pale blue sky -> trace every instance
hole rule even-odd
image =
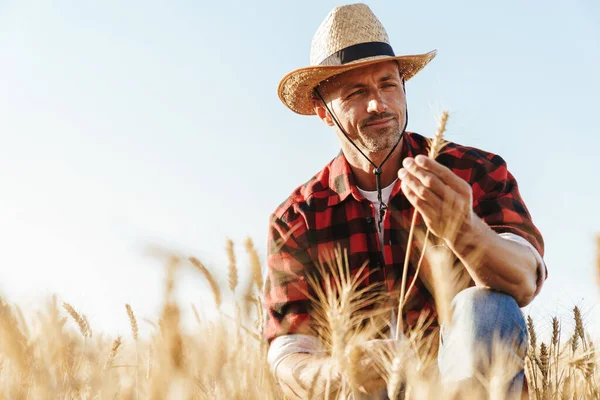
[[[0,292],[10,299],[33,305],[53,291],[88,315],[93,325],[113,332],[127,328],[123,304],[129,301],[140,316],[153,316],[162,296],[162,264],[143,254],[146,244],[159,244],[203,259],[225,285],[226,279],[225,237],[229,236],[239,244],[240,268],[246,265],[241,246],[246,235],[254,238],[264,259],[267,222],[270,212],[297,186],[319,171],[337,152],[339,147],[334,133],[314,118],[295,115],[281,104],[276,95],[277,82],[287,71],[307,65],[310,41],[319,23],[338,1],[267,2],[109,1],[0,1]],[[507,2],[460,1],[367,1],[386,27],[397,55],[439,50],[438,57],[408,84],[409,130],[431,136],[440,112],[447,107],[451,113],[447,139],[502,155],[520,184],[521,192],[545,239],[550,277],[531,310],[540,322],[577,304],[591,312],[588,322],[600,331],[599,290],[594,279],[594,234],[600,231],[598,174],[599,124],[600,6],[596,0]],[[187,273],[181,283],[182,300],[202,304],[212,300],[201,278]]]

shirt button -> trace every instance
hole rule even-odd
[[[376,264],[377,269],[378,268],[381,268],[382,267],[382,263],[378,261]]]
[[[369,224],[373,222],[373,218],[369,216],[369,217],[366,218],[366,222]]]

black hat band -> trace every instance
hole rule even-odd
[[[347,64],[351,62],[365,58],[377,56],[395,56],[393,49],[388,43],[380,42],[367,42],[365,43],[360,43],[345,48],[331,55],[318,64],[321,66],[337,66]]]

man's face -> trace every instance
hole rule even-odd
[[[406,115],[406,101],[402,80],[399,74],[398,64],[394,61],[379,63],[349,71],[334,77],[320,84],[317,88],[349,137],[364,151],[375,153],[391,149],[398,140],[404,127]],[[330,126],[336,126],[320,100],[315,102],[315,109],[319,117]]]

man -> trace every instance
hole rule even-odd
[[[335,8],[318,28],[311,45],[311,66],[293,71],[284,77],[279,86],[279,97],[286,106],[298,114],[315,115],[334,130],[339,138],[342,152],[313,178],[297,189],[272,215],[269,234],[268,278],[264,292],[267,312],[266,334],[270,344],[269,355],[271,366],[286,395],[291,398],[306,397],[316,373],[327,367],[327,358],[318,354],[319,340],[310,334],[311,310],[306,277],[314,272],[323,252],[338,244],[347,249],[350,268],[356,270],[366,263],[370,273],[369,282],[382,282],[396,301],[404,260],[411,217],[416,208],[426,225],[463,264],[471,279],[471,287],[454,296],[452,321],[442,328],[438,362],[444,382],[462,382],[477,376],[474,347],[478,344],[490,343],[494,334],[507,341],[516,332],[518,341],[515,351],[522,361],[526,341],[525,326],[519,307],[524,307],[538,294],[547,274],[543,259],[543,239],[534,225],[518,190],[517,184],[501,157],[480,150],[450,143],[436,161],[426,158],[427,146],[424,137],[406,131],[408,116],[404,84],[435,57],[435,51],[423,55],[395,56],[383,26],[365,4],[355,4]],[[434,299],[419,275],[402,314],[407,327],[414,327],[421,312],[435,313]],[[374,360],[366,356],[357,364],[361,390],[366,393],[380,393],[386,386],[374,367]],[[441,225],[450,218],[457,222],[458,233],[450,236]],[[521,390],[523,375],[522,369],[514,378],[511,390],[515,393]],[[476,263],[468,256],[476,251],[481,255]],[[410,276],[415,274],[415,262],[410,262]]]

